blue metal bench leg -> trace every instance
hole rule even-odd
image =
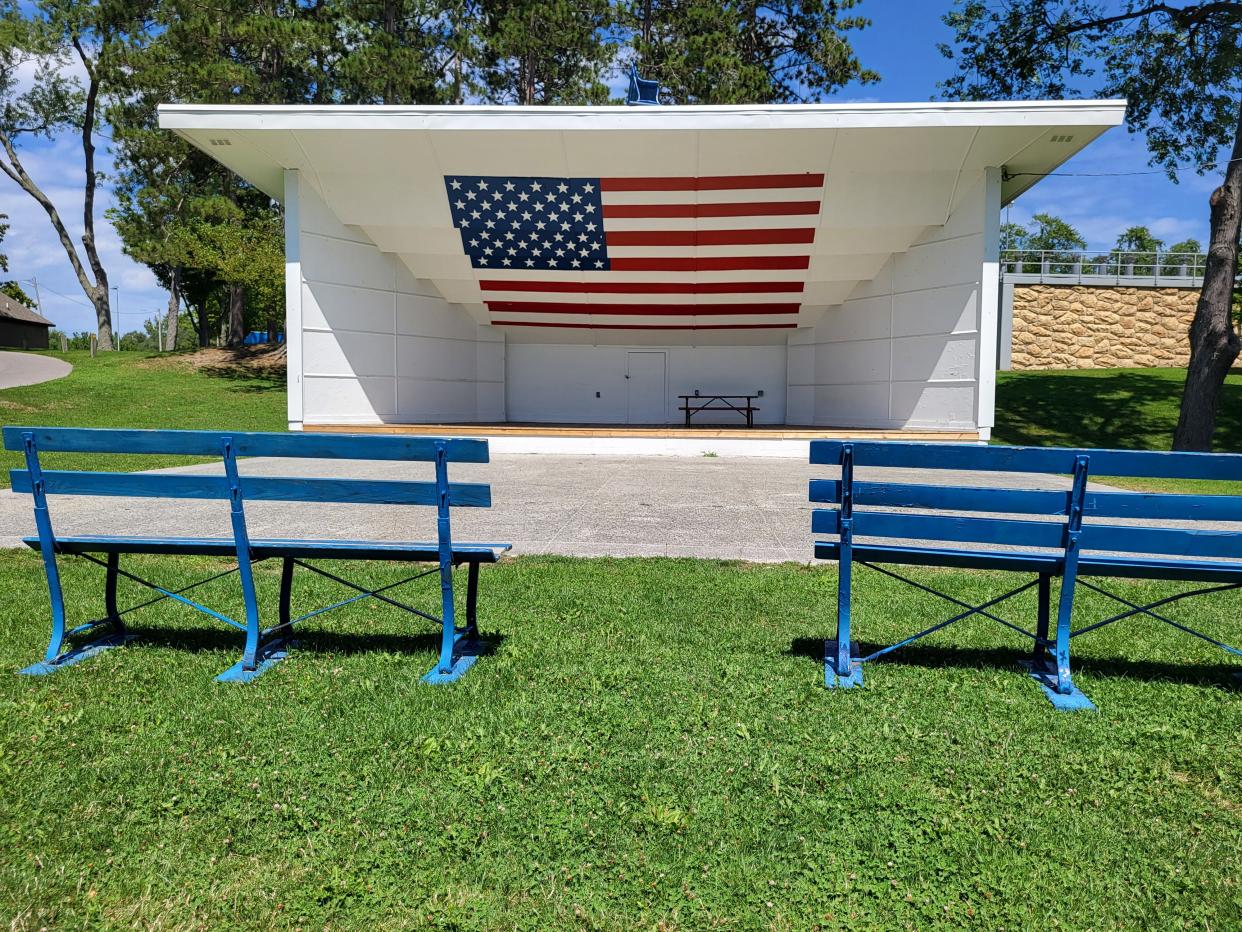
[[[437,525],[438,550],[442,600],[441,622],[442,626],[440,654],[436,666],[422,678],[424,683],[441,684],[454,682],[466,673],[478,659],[480,647],[473,629],[473,609],[471,605],[471,593],[476,591],[477,579],[473,574],[477,572],[477,564],[470,563],[471,576],[468,586],[467,613],[467,629],[457,630],[455,619],[452,549],[449,510],[449,490],[446,465],[446,444],[442,441],[436,441],[436,477],[438,506]]]
[[[835,640],[825,641],[825,686],[829,688],[849,688],[862,685],[863,675],[859,647],[851,638],[852,540],[852,510],[853,444],[845,444],[842,449],[840,539],[838,561],[837,627]]]
[[[1076,464],[1069,517],[1067,524],[1064,566],[1058,603],[1056,638],[1053,659],[1055,666],[1050,669],[1045,655],[1041,651],[1037,661],[1032,664],[1031,674],[1056,709],[1063,711],[1096,710],[1094,704],[1073,684],[1070,669],[1070,649],[1072,612],[1079,559],[1082,505],[1086,482],[1086,457],[1079,456]],[[1041,603],[1041,614],[1046,610]]]
[[[66,620],[62,589],[57,561],[55,539],[48,511],[43,479],[33,434],[26,432],[23,436],[27,466],[32,482],[35,521],[40,539],[40,553],[44,563],[52,617],[52,632],[44,660],[20,670],[20,674],[36,676],[46,675],[89,658],[107,649],[122,645],[133,637],[120,630],[62,653],[67,632],[65,626]],[[120,619],[115,612],[115,570],[110,568],[110,583],[113,588],[108,610],[118,624]],[[74,632],[81,632],[93,628],[94,623],[77,628]]]
[[[231,517],[235,540],[239,577],[241,582],[246,613],[246,641],[242,660],[219,675],[216,680],[223,682],[251,682],[276,663],[287,656],[290,640],[285,636],[278,636],[265,644],[261,643],[262,632],[248,534],[243,510],[241,486],[231,437],[225,437],[222,442],[225,471],[230,490]]]

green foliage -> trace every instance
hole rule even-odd
[[[940,85],[948,96],[963,100],[1078,97],[1090,85],[1098,95],[1128,99],[1127,125],[1132,132],[1145,134],[1153,162],[1173,173],[1181,164],[1207,170],[1218,164],[1221,148],[1231,143],[1239,116],[1238,84],[1242,79],[1242,2],[1204,2],[1173,5],[1136,0],[1104,5],[1095,0],[1013,0],[1002,5],[980,0],[958,0],[944,21],[955,31],[954,44],[940,46],[944,55],[958,64],[959,73]]]
[[[835,2],[788,0],[762,4],[751,0],[630,0],[621,6],[620,20],[643,76],[660,80],[664,97],[672,103],[752,103],[818,101],[853,80],[865,84],[877,81],[880,76],[860,64],[849,43],[849,34],[871,25],[867,18],[846,13],[858,5],[857,0]]]
[[[1068,928],[1232,929],[1242,920],[1234,880],[1242,834],[1238,756],[1242,706],[1219,650],[1164,625],[1131,620],[1075,641],[1076,681],[1101,706],[1099,715],[1056,714],[1019,666],[1027,645],[997,624],[967,620],[870,668],[866,687],[847,694],[823,690],[821,656],[833,569],[664,559],[570,559],[539,557],[484,568],[480,622],[499,648],[453,687],[425,687],[417,678],[434,664],[435,628],[370,599],[300,625],[299,647],[251,688],[213,682],[241,653],[239,634],[166,600],[129,616],[140,640],[43,681],[0,676],[0,909],[30,928],[395,929],[1028,929],[1057,915]],[[0,552],[0,667],[10,672],[42,654],[48,602],[37,554]],[[941,602],[865,569],[857,573],[856,619],[863,637],[885,644],[949,613]],[[229,566],[223,559],[126,557],[124,566],[173,590]],[[1013,583],[1003,574],[918,570],[917,579],[978,605]],[[101,574],[82,560],[61,561],[71,618],[100,615]],[[1226,593],[1179,608],[1197,626],[1227,638],[1235,630],[1240,596]],[[331,581],[299,572],[293,609],[303,611],[344,597]],[[227,612],[239,611],[235,576],[195,590],[195,597]],[[404,566],[324,565],[382,587],[409,572]],[[256,565],[260,604],[275,605],[281,567]],[[1119,580],[1121,595],[1145,603],[1179,587]],[[1034,593],[1006,602],[1003,616],[1032,624]],[[425,581],[402,590],[411,604],[431,609],[439,590]],[[123,605],[148,596],[122,580]],[[1084,595],[1085,611],[1112,609]]]
[[[1029,248],[1030,231],[1020,224],[1011,222],[1001,223],[1000,232],[1000,249],[1005,250],[1016,250]]]
[[[7,233],[10,228],[10,224],[3,222],[8,219],[8,215],[0,211],[0,243],[2,243]],[[9,267],[7,255],[0,251],[0,271],[7,272]]]
[[[1079,252],[1085,249],[1087,244],[1077,229],[1065,220],[1047,213],[1039,213],[1032,216],[1033,229],[1014,223],[1004,223],[1001,227],[1001,249],[1019,251],[1008,257],[1011,261],[1022,261],[1021,272],[1039,273],[1043,261],[1050,262],[1053,272],[1069,271]]]
[[[37,303],[25,292],[17,281],[10,280],[8,281],[0,282],[0,292],[6,295],[13,300],[29,308],[36,308]]]

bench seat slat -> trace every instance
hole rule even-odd
[[[852,443],[855,468],[861,466],[1017,472],[1070,475],[1073,471],[1075,458],[1080,455],[1088,456],[1091,476],[1128,476],[1217,480],[1242,480],[1242,454],[1216,454],[1206,453],[992,446],[934,442],[915,443],[901,442],[817,440],[811,442],[810,462],[814,465],[839,465],[843,444]]]
[[[436,542],[369,541],[294,539],[256,539],[250,541],[255,559],[290,556],[312,559],[364,559],[434,562],[439,559]],[[57,537],[57,551],[68,554],[95,553],[136,553],[220,556],[236,556],[236,544],[232,538],[201,538],[179,537],[145,538],[100,535]],[[455,560],[463,562],[494,562],[513,545],[505,543],[454,543],[452,550]],[[34,550],[40,547],[39,537],[27,537],[22,541]]]
[[[32,432],[39,452],[57,451],[107,453],[139,453],[220,456],[222,436],[232,437],[235,454],[246,457],[256,456],[409,461],[431,461],[435,459],[435,445],[438,440],[447,442],[446,457],[450,462],[485,463],[489,461],[487,441],[483,439],[419,437],[388,435],[293,432],[287,433],[234,431],[125,430],[98,428],[65,428],[8,426],[3,429],[4,446],[11,451],[24,449],[23,433]]]
[[[902,539],[984,543],[1009,546],[1042,547],[1056,548],[1062,546],[1064,527],[1062,522],[949,516],[918,513],[856,512],[853,516],[853,531],[857,536]],[[839,512],[834,510],[815,510],[812,516],[812,531],[816,533],[839,534],[840,520]]]
[[[434,505],[437,499],[435,482],[335,478],[273,477],[244,477],[240,479],[243,498],[250,501],[278,501],[408,505]],[[48,470],[43,472],[46,493],[56,494],[195,499],[225,499],[229,494],[227,482],[223,476],[151,473],[85,472]],[[476,483],[449,483],[449,494],[451,506],[490,507],[490,486]],[[33,490],[28,470],[12,470],[10,474],[14,492],[29,493]]]
[[[853,559],[878,563],[1034,572],[1059,573],[1064,561],[1062,554],[1001,551],[963,550],[864,543],[853,545]],[[1079,575],[1206,582],[1242,581],[1242,562],[1103,555],[1083,555],[1079,563]],[[840,544],[836,541],[817,541],[814,546],[816,559],[838,560]]]

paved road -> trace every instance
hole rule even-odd
[[[0,389],[36,384],[64,377],[72,371],[72,366],[68,363],[56,358],[18,352],[0,351]]]
[[[809,561],[811,544],[807,479],[831,471],[793,460],[776,458],[634,457],[527,455],[495,455],[490,465],[456,464],[449,469],[451,479],[492,483],[494,506],[490,509],[454,509],[454,538],[460,540],[513,542],[515,553],[547,553],[588,556],[687,556],[768,561]],[[247,512],[252,536],[435,540],[433,509],[418,507],[250,503]],[[179,534],[230,537],[226,502],[62,498],[52,500],[51,511],[57,533]],[[255,459],[242,462],[243,474],[363,476],[389,478],[431,478],[426,464],[337,462]],[[0,490],[0,546],[19,546],[19,537],[34,534],[29,497]],[[215,465],[181,468],[179,472],[209,473],[220,471]],[[1067,488],[1058,477],[1042,477],[1043,488]],[[990,484],[996,477],[969,475],[972,484]],[[943,482],[962,481],[962,474],[945,472]],[[897,479],[901,470],[883,470],[887,477]]]

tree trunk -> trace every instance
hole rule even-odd
[[[114,335],[112,324],[108,289],[105,285],[101,287],[92,288],[89,294],[97,316],[97,329],[98,337],[97,348],[101,351],[111,351],[114,347],[113,339]]]
[[[207,310],[207,301],[205,298],[199,306],[197,317],[197,330],[198,344],[199,348],[207,348],[210,344],[210,328]]]
[[[181,269],[178,265],[171,268],[169,296],[165,330],[165,343],[164,350],[176,350],[180,305],[180,283]]]
[[[1173,441],[1174,450],[1209,451],[1211,447],[1220,395],[1225,379],[1242,347],[1232,321],[1233,286],[1237,268],[1239,236],[1242,231],[1242,110],[1240,106],[1234,145],[1223,183],[1211,195],[1210,239],[1202,289],[1190,331],[1191,350],[1179,418]]]
[[[237,283],[229,283],[228,288],[228,304],[226,338],[226,345],[231,348],[239,348],[244,345],[245,333],[244,315],[245,307],[245,290],[244,285]]]

